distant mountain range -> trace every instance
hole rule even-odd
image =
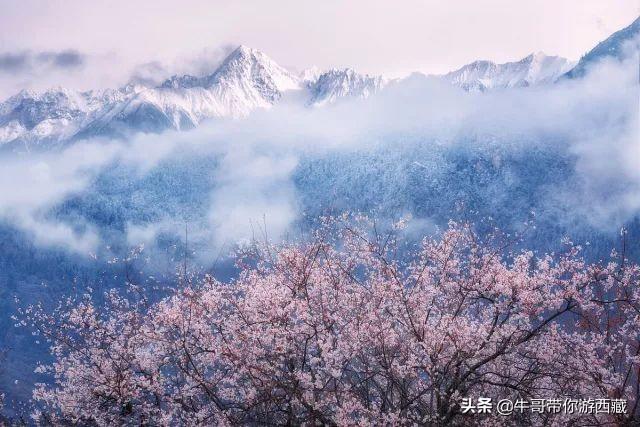
[[[333,103],[345,98],[365,98],[379,91],[392,81],[379,76],[362,75],[351,69],[334,69],[324,72],[310,69],[298,75],[280,66],[262,52],[241,45],[227,57],[218,68],[208,75],[200,76],[185,75],[172,77],[155,87],[132,84],[113,90],[79,92],[61,88],[51,89],[41,93],[24,90],[0,104],[0,148],[21,151],[61,145],[75,140],[99,136],[112,137],[124,137],[135,132],[159,132],[169,129],[181,130],[193,128],[208,119],[224,117],[243,117],[255,109],[268,108],[277,103],[285,93],[297,92],[306,106],[315,107]],[[481,91],[516,88],[553,83],[559,79],[581,77],[590,65],[606,57],[620,59],[625,45],[633,39],[637,43],[640,26],[640,17],[628,27],[616,33],[598,45],[575,64],[564,58],[537,53],[532,54],[519,61],[499,64],[489,61],[477,61],[437,78],[468,91]]]
[[[571,69],[575,64],[567,59],[556,56],[548,56],[541,52],[537,52],[526,57],[519,61],[500,64],[485,60],[477,61],[462,67],[443,76],[445,80],[468,91],[483,91],[498,88],[504,88],[525,87],[545,83],[552,83],[559,77]]]

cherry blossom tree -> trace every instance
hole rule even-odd
[[[288,244],[259,246],[238,256],[239,277],[225,284],[209,276],[191,280],[157,303],[109,292],[106,304],[98,306],[90,295],[64,301],[54,313],[32,306],[23,312],[29,323],[50,341],[55,363],[37,369],[53,379],[33,391],[40,408],[33,416],[42,423],[198,425],[276,424],[281,425],[504,425],[631,425],[639,420],[640,318],[640,268],[624,258],[624,250],[602,263],[588,265],[581,257],[581,249],[567,241],[564,253],[538,256],[530,251],[515,251],[497,234],[482,239],[469,225],[453,223],[436,239],[426,238],[413,249],[399,237],[401,233],[376,233],[376,226],[329,220],[309,240]],[[626,399],[625,414],[578,414],[518,412],[509,417],[463,413],[462,398],[502,399],[585,398]]]

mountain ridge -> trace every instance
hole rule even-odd
[[[467,91],[482,91],[499,88],[503,89],[508,88],[532,86],[538,84],[551,83],[576,64],[565,58],[547,55],[542,52],[535,52],[517,61],[502,63],[497,63],[487,60],[477,60],[458,69],[441,76],[444,80]]]
[[[631,49],[640,50],[640,17],[638,17],[628,26],[614,33],[604,40],[599,43],[591,50],[581,57],[576,66],[567,72],[563,77],[570,78],[576,78],[584,76],[588,68],[593,64],[605,57],[612,57],[619,61],[621,60],[624,54],[624,49],[632,43]]]
[[[216,69],[202,76],[174,75],[156,86],[129,84],[119,88],[99,91],[76,91],[63,88],[54,88],[41,92],[24,90],[0,103],[0,149],[19,151],[62,145],[74,140],[96,137],[125,137],[134,132],[161,132],[168,129],[181,130],[194,128],[204,121],[217,118],[242,118],[257,109],[270,109],[288,92],[295,91],[302,93],[307,107],[319,107],[337,103],[344,99],[369,97],[384,89],[389,83],[403,80],[361,74],[350,68],[325,70],[310,69],[298,74],[283,68],[261,51],[240,45],[226,57]],[[467,91],[476,92],[498,89],[510,89],[553,83],[563,77],[581,77],[589,64],[607,56],[619,57],[622,44],[640,32],[640,17],[629,26],[615,33],[588,52],[576,65],[567,59],[538,52],[529,55],[519,60],[500,64],[486,60],[478,60],[436,78]]]

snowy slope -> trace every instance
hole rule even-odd
[[[374,77],[367,75],[358,74],[353,69],[347,69],[341,70],[333,69],[325,73],[319,75],[315,81],[311,81],[308,85],[311,95],[310,104],[315,105],[322,105],[335,102],[341,98],[366,98],[382,89],[386,85],[386,80],[381,77]]]
[[[566,77],[573,78],[582,77],[591,65],[605,58],[614,58],[620,61],[625,55],[625,49],[631,49],[640,50],[640,17],[627,27],[613,34],[608,38],[600,43],[590,51],[582,57],[576,66],[566,74]]]
[[[39,94],[31,91],[24,90],[0,104],[0,144],[19,138],[33,140],[65,138],[72,134],[91,107],[88,95],[60,88],[55,88]]]
[[[143,88],[130,85],[115,90],[79,92],[61,88],[54,88],[41,93],[24,90],[0,104],[0,145],[18,141],[28,147],[44,143],[54,143],[68,140],[87,125],[102,110],[121,103],[134,95]]]
[[[489,89],[523,87],[544,83],[550,83],[569,70],[575,64],[564,58],[556,56],[548,56],[541,52],[537,52],[526,57],[519,61],[500,64],[484,60],[474,62],[442,76],[444,80],[467,91],[484,91]]]

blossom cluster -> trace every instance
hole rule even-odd
[[[510,251],[498,238],[480,237],[470,225],[453,223],[437,238],[426,238],[413,249],[404,247],[397,232],[380,234],[365,226],[322,226],[310,239],[292,244],[262,245],[238,258],[239,276],[225,284],[209,276],[188,282],[159,302],[128,298],[111,291],[106,305],[98,305],[89,297],[68,301],[53,313],[31,307],[27,314],[29,322],[51,342],[54,364],[38,368],[54,378],[53,383],[39,385],[33,394],[40,407],[34,418],[55,423],[193,425],[283,424],[290,425],[494,425],[626,424],[639,418],[640,320],[640,268],[615,252],[608,263],[588,264],[581,258],[580,248],[569,244],[564,253],[539,256],[529,251]],[[625,413],[522,411],[511,417],[474,417],[461,409],[462,399],[552,399],[565,395],[575,399],[623,399],[629,404]]]

